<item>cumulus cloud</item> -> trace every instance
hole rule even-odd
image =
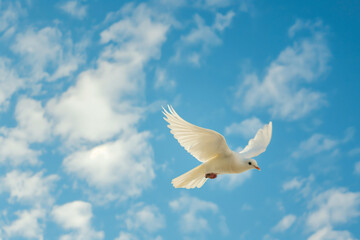
[[[278,224],[274,226],[272,230],[276,232],[283,232],[290,228],[296,220],[296,216],[291,214],[284,216],[278,223]]]
[[[93,216],[91,204],[86,202],[80,201],[74,201],[58,206],[54,206],[51,215],[56,223],[62,227],[63,229],[72,231],[71,233],[63,235],[59,238],[62,240],[79,239],[90,239],[88,240],[103,239],[105,234],[101,231],[95,231],[91,226],[91,220]]]
[[[298,119],[305,116],[310,112],[324,105],[326,101],[323,93],[315,91],[310,88],[305,86],[317,81],[328,69],[328,64],[330,57],[330,52],[327,45],[325,37],[326,37],[324,27],[321,22],[314,22],[311,27],[304,25],[302,29],[311,33],[311,37],[300,38],[300,40],[294,41],[294,44],[284,49],[275,60],[271,62],[263,79],[259,79],[258,75],[254,73],[245,75],[244,79],[238,88],[235,95],[236,99],[240,99],[243,104],[240,106],[235,106],[235,108],[249,111],[263,107],[268,109],[271,115],[275,117],[290,120]],[[297,32],[301,28],[297,28],[293,32]]]
[[[218,206],[211,202],[202,200],[195,197],[186,196],[182,196],[180,199],[174,200],[169,203],[171,209],[181,214],[179,222],[180,228],[184,233],[200,233],[207,232],[211,231],[209,224],[208,218],[203,215],[214,214],[219,215],[218,210]],[[225,219],[223,219],[223,228],[227,229]],[[217,217],[223,217],[219,216]]]
[[[60,96],[49,101],[47,108],[49,112],[53,117],[56,123],[55,132],[73,144],[84,141],[97,142],[106,140],[121,132],[131,130],[141,117],[142,109],[138,107],[144,93],[145,81],[143,69],[143,65],[152,58],[157,58],[160,53],[160,47],[166,38],[166,33],[170,25],[166,23],[161,14],[157,14],[144,4],[138,6],[126,5],[122,11],[122,19],[112,24],[100,34],[101,38],[101,43],[106,45],[97,62],[97,68],[82,72],[79,76],[75,85]]]
[[[343,224],[348,222],[352,219],[360,216],[359,206],[360,206],[360,192],[351,192],[344,188],[334,188],[316,195],[310,202],[309,205],[311,211],[308,215],[306,220],[306,224],[309,230],[315,231],[325,227],[331,228],[335,225]]]
[[[138,231],[141,229],[147,232],[152,233],[157,231],[165,227],[165,219],[163,215],[162,215],[157,207],[153,205],[144,205],[142,202],[131,207],[124,216],[127,229],[134,231]]]
[[[79,0],[72,0],[66,2],[60,6],[60,9],[72,16],[79,19],[83,19],[86,16],[87,12],[87,6],[83,5]]]
[[[239,123],[233,123],[225,128],[225,134],[230,135],[240,134],[241,135],[245,138],[250,138],[254,137],[257,131],[264,126],[264,122],[263,124],[258,118],[254,117],[246,119]]]
[[[163,238],[158,235],[155,237],[153,236],[156,232],[165,227],[165,217],[155,205],[147,205],[143,203],[138,203],[131,206],[129,210],[124,214],[116,217],[124,223],[126,231],[121,231],[116,239],[117,240],[126,240],[149,239],[160,240]]]
[[[6,128],[4,127],[0,129],[0,163],[9,162],[13,165],[18,165],[21,163],[37,164],[38,160],[37,158],[40,152],[32,149],[28,146],[32,143],[38,143],[49,139],[51,132],[51,124],[45,115],[45,111],[42,107],[40,102],[29,98],[20,98],[16,106],[15,113],[15,117],[18,124],[15,128]]]
[[[9,192],[10,196],[9,201],[12,202],[16,201],[24,203],[29,203],[35,206],[42,207],[46,206],[50,206],[54,201],[51,192],[54,186],[54,183],[60,178],[56,175],[51,175],[45,176],[43,171],[35,173],[35,174],[29,171],[23,172],[18,170],[14,170],[7,173],[4,177],[0,178],[0,192],[4,191]]]
[[[153,168],[152,149],[147,140],[149,136],[148,132],[140,133],[134,132],[124,136],[116,141],[99,145],[89,150],[80,151],[76,152],[65,158],[63,165],[66,172],[73,174],[78,178],[86,181],[88,185],[97,189],[99,201],[125,200],[130,197],[141,195],[142,190],[148,188],[155,176]]]
[[[31,209],[33,210],[28,210],[18,211],[14,213],[19,217],[8,225],[3,226],[2,228],[7,237],[19,237],[35,239],[43,239],[43,232],[44,226],[43,222],[45,217],[45,211],[41,209]]]
[[[29,28],[25,32],[17,34],[14,43],[11,47],[12,51],[21,56],[22,60],[19,69],[22,74],[27,77],[28,81],[34,82],[42,80],[52,81],[63,77],[67,77],[75,71],[83,60],[83,56],[81,54],[82,49],[81,45],[74,45],[71,39],[67,37],[64,37],[60,30],[55,27],[46,27],[37,31],[33,29]]]

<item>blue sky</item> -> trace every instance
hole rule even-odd
[[[360,137],[359,133],[360,47],[360,5],[358,1],[313,1],[207,0],[185,1],[166,0],[140,1],[26,1],[0,1],[0,239],[108,239],[125,240],[148,239],[160,240],[171,239],[274,239],[345,240],[360,238]],[[184,150],[171,135],[162,117],[161,106],[171,104],[184,119],[194,124],[215,130],[224,135],[232,150],[241,150],[263,124],[273,121],[273,137],[267,151],[256,158],[262,171],[249,171],[241,175],[221,176],[208,182],[199,190],[174,189],[171,184],[172,179],[200,164]]]

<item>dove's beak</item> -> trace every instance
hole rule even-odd
[[[261,170],[258,166],[254,166],[257,170],[261,171]]]

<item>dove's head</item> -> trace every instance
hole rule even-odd
[[[260,170],[260,169],[256,161],[257,160],[252,159],[248,159],[247,162],[249,169],[253,169],[254,168]]]

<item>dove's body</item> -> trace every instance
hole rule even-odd
[[[270,141],[272,132],[272,124],[271,122],[262,129],[258,131],[254,139],[251,139],[246,147],[239,153],[230,150],[227,145],[224,137],[220,134],[212,130],[202,128],[189,123],[184,120],[175,112],[173,108],[169,106],[170,113],[164,109],[165,119],[169,124],[168,126],[174,136],[185,149],[196,158],[203,163],[186,173],[172,180],[172,184],[177,188],[200,188],[206,181],[209,178],[213,179],[219,174],[231,174],[240,173],[252,169],[256,169],[260,170],[255,160],[251,158],[265,151],[266,148]]]
[[[226,174],[240,173],[245,171],[249,169],[246,161],[240,157],[238,153],[232,151],[230,154],[224,155],[219,155],[203,163],[205,172],[207,173]]]

